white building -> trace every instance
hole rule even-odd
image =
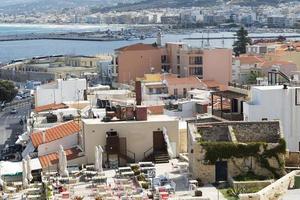
[[[35,105],[36,107],[45,105],[54,104],[59,104],[64,102],[75,101],[83,101],[84,99],[84,92],[87,88],[87,84],[86,79],[71,79],[65,80],[61,79],[58,79],[54,82],[50,83],[37,87],[35,97]]]
[[[284,136],[287,143],[287,148],[291,151],[299,151],[300,147],[300,87],[287,87],[286,89],[282,86],[264,86],[252,87],[251,92],[251,100],[247,102],[244,102],[244,120],[247,121],[274,120],[280,120],[282,124]]]

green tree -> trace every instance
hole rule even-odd
[[[13,83],[14,82],[4,80],[0,80],[0,101],[4,101],[9,102],[13,100],[16,95],[18,91],[15,87]]]
[[[233,49],[235,53],[236,56],[240,56],[238,55],[242,54],[246,53],[246,46],[249,44],[251,44],[251,38],[248,37],[248,31],[242,27],[237,31],[236,35],[237,37],[237,41],[234,42],[233,47],[234,47]]]

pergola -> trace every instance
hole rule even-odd
[[[212,92],[211,95],[212,115],[218,116],[225,119],[232,120],[242,120],[243,118],[243,113],[242,108],[240,112],[239,113],[233,105],[236,99],[237,100],[244,100],[247,95],[245,94],[240,93],[227,90],[225,91],[220,91]],[[220,109],[214,109],[214,96],[220,97]],[[230,107],[229,111],[228,109],[224,110],[224,104],[223,106],[224,101],[222,100],[226,99],[230,100]]]

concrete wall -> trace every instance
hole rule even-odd
[[[163,130],[164,126],[167,130],[170,142],[176,144],[176,155],[177,157],[180,150],[179,130],[178,125],[178,120],[172,119],[173,120],[149,121],[135,121],[113,122],[105,123],[101,122],[97,119],[89,120],[83,120],[83,129],[85,145],[85,152],[87,156],[87,163],[94,163],[94,150],[96,145],[100,145],[104,148],[106,144],[106,132],[112,130],[117,131],[120,137],[127,137],[127,150],[134,152],[136,157],[136,161],[144,160],[144,152],[153,147],[153,131],[157,131],[158,129]]]
[[[299,174],[300,172],[299,170],[297,170],[290,172],[290,173],[279,179],[275,182],[256,193],[242,194],[239,195],[239,199],[242,200],[271,200],[280,199],[280,195],[281,196],[286,193],[286,191],[294,185],[294,179],[295,175]]]
[[[51,83],[48,85],[43,85],[38,87],[37,86],[35,102],[36,100],[36,106],[41,106],[55,103],[57,104],[69,101],[80,101],[84,100],[84,90],[87,88],[86,85],[87,84],[85,79],[74,79],[66,80],[58,79],[56,83]],[[50,85],[53,84],[55,85]]]
[[[48,154],[55,152],[56,152],[59,150],[59,146],[61,145],[65,148],[63,149],[68,149],[77,145],[78,145],[78,133],[76,133],[57,140],[55,140],[51,142],[39,145],[38,150],[38,156],[40,156]]]
[[[251,90],[251,100],[244,103],[244,121],[260,121],[264,118],[271,120],[280,120],[283,128],[284,137],[287,142],[287,148],[291,151],[299,151],[300,133],[300,106],[295,105],[295,98],[296,94],[295,87],[290,87],[286,90],[282,90],[283,86],[263,86],[259,87],[253,87]]]
[[[232,79],[232,50],[230,49],[212,49],[210,50],[204,50],[203,67],[203,79],[206,80],[214,80],[222,84],[227,85]]]
[[[121,51],[118,56],[118,82],[121,83],[130,83],[130,81],[135,81],[137,77],[142,77],[145,75],[143,74],[151,73],[151,68],[154,68],[154,73],[160,73],[161,71],[161,48],[156,48],[158,49],[139,51]]]

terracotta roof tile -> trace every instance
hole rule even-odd
[[[205,86],[201,81],[201,80],[194,76],[178,78],[173,76],[166,76],[165,79],[167,81],[168,85],[175,85],[186,84],[195,85],[195,87],[200,84],[202,84],[204,88]]]
[[[118,49],[115,50],[117,51],[130,51],[145,50],[151,50],[158,49],[158,47],[151,44],[138,43],[136,44],[130,45],[122,47]]]
[[[264,61],[263,59],[256,56],[243,56],[236,58],[239,59],[241,64],[255,64],[264,62]]]
[[[277,65],[285,67],[286,66],[295,66],[297,65],[293,62],[289,61],[267,61],[269,62],[265,62],[260,66],[263,67],[270,67],[274,65]]]
[[[35,108],[35,112],[40,112],[54,110],[66,108],[67,108],[69,107],[65,104],[61,103],[62,104],[50,104],[42,106],[37,107]]]
[[[55,126],[46,130],[45,133],[45,143],[47,143],[73,134],[79,132],[81,128],[80,127],[79,123],[78,123],[74,121],[71,121],[69,122]],[[44,143],[43,140],[43,132],[41,131],[42,132],[37,132],[30,135],[31,140],[34,147],[38,147],[39,145]]]
[[[52,153],[45,155],[39,157],[39,160],[41,164],[42,168],[47,168],[48,166],[52,166],[58,163],[58,152],[53,152],[55,153]],[[67,158],[67,160],[71,160],[80,157],[79,153],[81,153],[81,150],[75,147],[73,148],[67,149],[65,150]]]

